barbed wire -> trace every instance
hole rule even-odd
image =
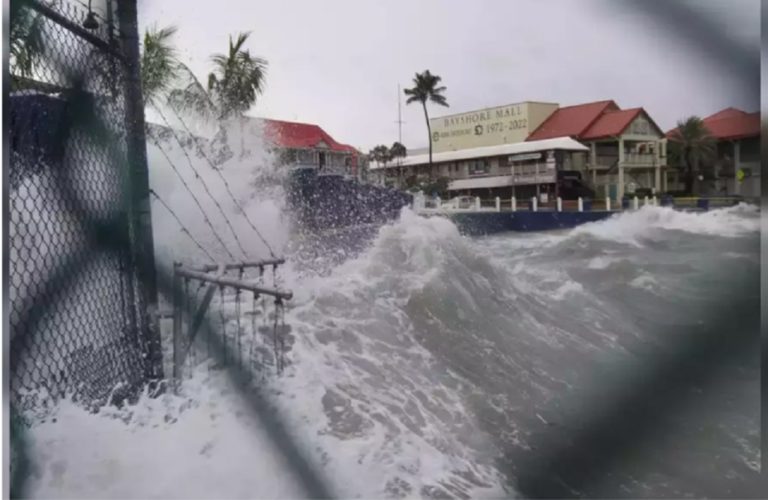
[[[170,207],[154,190],[150,189],[149,192],[152,196],[154,196],[175,219],[179,225],[182,232],[186,234],[197,246],[212,262],[216,262],[216,259],[194,238],[189,230],[185,226],[176,214]]]
[[[191,189],[181,174],[176,166],[162,147],[153,137],[151,140],[168,162],[173,170],[179,178],[187,191],[193,199],[201,212],[206,223],[210,228],[214,235],[232,260],[236,260],[233,254],[228,248],[219,234],[216,230],[211,222],[197,197]]]
[[[179,112],[174,107],[169,105],[174,114],[181,124],[184,129],[192,138],[199,153],[205,158],[209,165],[218,175],[224,184],[228,194],[232,200],[241,212],[248,223],[256,234],[267,248],[272,258],[275,258],[276,256],[272,248],[264,237],[251,220],[244,208],[240,205],[235,196],[232,192],[229,184],[225,177],[208,156],[199,144],[197,139],[188,127]]]
[[[188,163],[196,178],[201,184],[208,195],[216,206],[230,229],[239,248],[243,255],[248,259],[248,255],[238,237],[235,229],[221,206],[209,189],[202,177],[194,166],[191,159],[179,137],[178,136],[163,113],[156,106],[155,110],[163,120],[181,149]]]

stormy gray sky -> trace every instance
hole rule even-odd
[[[692,30],[702,38],[693,44],[687,31],[669,23],[670,14],[657,18],[647,8],[633,9],[628,1],[586,0],[509,1],[381,0],[283,0],[159,1],[139,0],[139,27],[177,25],[176,43],[181,58],[204,81],[210,69],[209,54],[226,51],[227,35],[241,31],[253,31],[247,48],[269,61],[266,90],[249,115],[317,123],[338,140],[368,151],[374,144],[397,141],[397,85],[409,86],[415,72],[427,69],[443,77],[450,108],[430,107],[431,117],[527,100],[557,102],[562,106],[612,98],[623,108],[643,106],[665,131],[680,118],[692,114],[706,115],[728,106],[757,111],[759,104],[758,86],[743,85],[745,77],[756,83],[760,73],[745,76],[733,59],[724,61],[715,41],[723,30],[733,44],[758,54],[760,41],[760,6],[758,0],[700,0],[690,3],[712,26]],[[420,106],[407,106],[402,99],[403,141],[409,149],[426,145],[426,127]],[[663,2],[645,2],[656,7]]]

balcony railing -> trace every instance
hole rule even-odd
[[[634,166],[656,166],[656,156],[652,153],[625,153],[622,163],[625,165]],[[605,168],[610,167],[615,165],[619,156],[617,155],[600,155],[597,157],[596,166]]]
[[[625,153],[623,164],[633,165],[652,166],[656,165],[656,158],[654,154],[650,153]]]

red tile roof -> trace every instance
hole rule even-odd
[[[720,140],[734,140],[760,136],[760,112],[748,113],[735,108],[727,108],[718,112],[703,119],[704,124],[714,138]],[[666,137],[671,139],[677,127],[667,132]]]
[[[606,100],[578,105],[563,107],[556,110],[536,129],[528,136],[527,141],[539,140],[565,136],[577,138],[587,130],[603,113],[611,111],[618,111],[619,109],[615,102],[611,100]]]
[[[642,108],[635,108],[626,110],[610,111],[602,114],[594,121],[590,127],[578,136],[579,139],[586,140],[591,140],[609,137],[617,136],[623,133],[624,131],[637,116],[643,112]]]
[[[730,118],[743,116],[748,113],[733,107],[728,107],[714,114],[703,119],[706,120],[715,120],[723,118]]]
[[[265,127],[264,132],[267,139],[273,142],[276,146],[286,148],[307,149],[320,148],[321,141],[327,148],[333,151],[339,151],[355,153],[356,149],[351,146],[337,142],[318,125],[269,119],[264,119]]]

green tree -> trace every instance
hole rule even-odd
[[[677,127],[669,137],[669,155],[671,159],[678,158],[678,166],[683,168],[684,173],[685,193],[692,194],[694,181],[696,175],[705,163],[710,161],[714,158],[716,149],[716,142],[707,128],[702,119],[696,116],[692,116],[677,122]]]
[[[398,158],[403,158],[407,156],[407,151],[404,145],[398,142],[394,142],[392,146],[389,149],[390,155],[393,159]]]
[[[438,86],[441,80],[441,76],[432,75],[428,69],[421,73],[416,73],[413,81],[414,87],[409,89],[404,89],[404,93],[408,96],[406,103],[420,102],[423,107],[428,132],[429,148],[429,164],[430,176],[432,172],[432,139],[428,113],[426,104],[428,100],[445,107],[449,106],[443,93],[447,88],[444,86]]]
[[[264,88],[267,63],[265,59],[251,55],[249,51],[243,47],[251,33],[239,33],[235,41],[229,37],[229,48],[227,54],[216,54],[212,56],[215,70],[208,75],[207,89],[219,112],[219,118],[226,118],[243,114],[256,102],[257,96],[261,94]]]
[[[10,2],[10,30],[9,39],[10,73],[24,78],[31,78],[34,67],[44,55],[44,41],[43,16],[29,8],[24,1],[17,0]]]
[[[389,148],[385,145],[376,145],[369,153],[369,158],[384,166],[392,159],[392,156]]]
[[[389,150],[390,157],[394,160],[405,158],[407,154],[407,150],[404,145],[399,142],[394,142]],[[396,162],[398,163],[398,170],[397,174],[401,184],[403,180],[403,173],[404,167],[400,166],[400,162]]]
[[[160,29],[153,27],[146,30],[143,39],[141,63],[141,73],[142,89],[145,102],[150,105],[157,106],[161,101],[167,98],[179,76],[182,66],[177,57],[176,51],[172,44],[171,40],[177,31],[176,26],[170,26]]]

